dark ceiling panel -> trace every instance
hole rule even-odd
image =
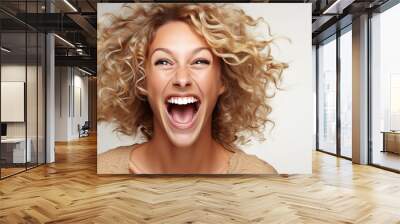
[[[30,25],[43,32],[54,32],[73,31],[77,31],[81,30],[81,27],[77,24],[70,18],[67,15],[69,14],[53,13],[40,13],[42,14],[31,13],[25,14],[27,13],[21,13],[16,15],[16,17]]]

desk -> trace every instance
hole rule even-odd
[[[390,152],[400,154],[400,133],[399,131],[393,132],[395,131],[388,131],[384,132],[380,132],[383,133],[383,152]]]
[[[12,162],[10,157],[7,162],[13,163],[20,163],[31,162],[31,146],[32,142],[30,138],[27,138],[27,142],[26,153],[25,152],[25,138],[7,138],[5,139],[1,139],[2,151],[1,153],[3,158],[6,158],[2,155],[5,154],[10,154],[7,152],[11,152],[12,156]],[[7,157],[6,160],[7,161]]]

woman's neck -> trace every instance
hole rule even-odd
[[[145,148],[142,152],[142,159],[147,161],[146,162],[142,161],[146,169],[142,172],[155,173],[188,173],[186,174],[195,173],[224,173],[228,167],[228,164],[231,153],[225,149],[212,138],[211,131],[211,123],[202,131],[197,139],[192,145],[185,147],[177,147],[171,142],[166,134],[162,131],[154,134],[152,139],[144,146]]]

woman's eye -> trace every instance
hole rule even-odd
[[[157,66],[158,65],[164,66],[173,65],[171,64],[173,63],[168,60],[164,59],[159,59],[161,60],[158,60],[153,64]]]
[[[195,60],[193,63],[193,65],[202,64],[209,65],[210,63],[210,61],[206,59],[197,59],[199,60]]]

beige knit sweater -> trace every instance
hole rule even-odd
[[[97,159],[97,174],[131,174],[129,167],[129,161],[131,150],[135,150],[135,146],[123,146],[108,151],[99,155]],[[229,161],[228,168],[226,174],[277,174],[276,170],[269,164],[253,155],[249,155],[238,149],[236,149],[234,153],[231,157]]]

